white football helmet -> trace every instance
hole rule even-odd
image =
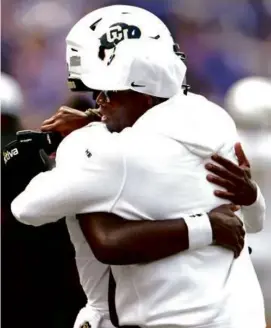
[[[83,53],[92,52],[102,61],[109,64],[117,44],[126,39],[149,39],[156,40],[177,53],[184,61],[185,57],[176,46],[170,32],[164,23],[158,17],[144,9],[136,7],[123,5],[113,5],[96,10],[88,14],[75,24],[69,33],[66,38],[66,43],[67,47],[66,56],[69,72],[69,86],[72,91],[83,91],[90,90],[81,80],[82,69],[81,60]]]

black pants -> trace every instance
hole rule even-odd
[[[65,221],[61,221],[51,224],[36,228],[22,224],[14,219],[10,214],[5,211],[2,224],[2,265],[1,269],[2,289],[1,293],[2,303],[2,312],[1,310],[2,328],[16,327],[41,328],[72,328],[79,310],[86,304],[86,298],[80,284],[74,258],[74,250],[69,238],[66,226]]]

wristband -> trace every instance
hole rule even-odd
[[[258,185],[257,186],[257,198],[255,202],[252,205],[248,206],[242,206],[242,208],[244,216],[244,222],[246,230],[249,233],[253,233],[261,231],[263,228],[266,215],[266,206],[264,198]]]
[[[211,225],[208,214],[206,213],[199,213],[201,214],[192,215],[183,217],[188,229],[189,247],[190,250],[193,250],[205,247],[211,245],[213,242],[213,234]]]

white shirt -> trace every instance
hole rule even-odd
[[[213,196],[214,186],[206,182],[206,173],[204,166],[212,152],[217,151],[234,161],[233,145],[237,140],[235,126],[227,114],[218,107],[201,97],[191,95],[190,97],[179,96],[147,112],[133,127],[118,134],[109,134],[100,123],[77,131],[63,141],[57,153],[57,167],[53,171],[44,173],[34,178],[25,191],[14,200],[12,207],[14,215],[20,220],[26,223],[37,225],[56,220],[61,217],[86,212],[109,211],[128,219],[169,219],[180,218],[183,214],[207,211],[225,202]],[[217,328],[264,327],[264,311],[261,292],[246,247],[238,259],[234,261],[232,252],[217,246],[210,246],[196,251],[187,251],[147,265],[114,266],[113,271],[117,285],[116,303],[120,324],[137,324],[143,326],[175,325],[184,327]]]
[[[37,226],[56,221],[66,215],[66,222],[70,237],[75,249],[75,258],[81,284],[88,300],[87,305],[78,313],[74,328],[79,328],[87,319],[93,328],[109,328],[114,326],[109,321],[108,294],[109,266],[101,263],[97,260],[84,237],[78,221],[75,217],[74,213],[84,212],[91,212],[91,207],[96,211],[111,211],[115,198],[119,191],[123,173],[122,163],[113,148],[110,153],[110,134],[103,124],[92,123],[91,127],[86,127],[75,132],[63,140],[57,151],[56,158],[56,169],[37,175],[29,184],[25,190],[12,203],[11,208],[17,219],[23,223]],[[105,146],[109,146],[109,152]]]

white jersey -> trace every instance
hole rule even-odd
[[[207,211],[225,202],[213,196],[214,186],[206,182],[206,173],[204,165],[215,151],[235,161],[233,145],[238,139],[234,124],[225,112],[202,97],[192,95],[187,97],[178,96],[150,110],[132,127],[119,134],[110,134],[102,124],[94,124],[73,133],[62,142],[57,153],[55,169],[50,172],[43,173],[34,178],[24,192],[12,202],[12,211],[19,220],[29,224],[40,225],[64,216],[72,216],[76,213],[99,212],[112,212],[127,219],[178,219],[184,214]],[[146,327],[159,326],[170,326],[206,328],[265,328],[263,301],[260,288],[246,246],[238,259],[234,260],[232,252],[217,246],[210,246],[196,251],[188,251],[145,265],[116,266],[112,267],[117,286],[116,295],[116,304],[120,325],[130,325],[135,324]],[[81,266],[79,272],[86,285],[89,276],[89,290],[108,272],[104,265],[92,272],[91,261],[96,265],[92,254],[87,255],[86,242],[81,234],[73,234],[74,229],[69,229],[77,251],[77,262]],[[84,251],[88,260],[84,265]],[[89,298],[96,292],[91,290]],[[82,262],[78,261],[79,252]]]
[[[89,322],[92,328],[113,328],[110,318],[108,306],[108,293],[109,271],[109,266],[101,263],[95,257],[83,234],[78,221],[74,216],[66,217],[66,222],[70,237],[75,249],[75,259],[81,285],[87,297],[87,304],[78,314],[73,328],[81,328],[84,322]]]

